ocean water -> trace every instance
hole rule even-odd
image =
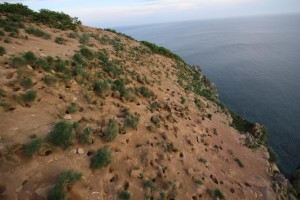
[[[280,168],[287,176],[293,170],[300,166],[300,15],[295,14],[291,15],[281,15],[249,17],[230,19],[220,19],[172,23],[140,26],[120,27],[115,29],[139,40],[146,40],[170,49],[182,57],[189,64],[200,65],[204,73],[212,82],[216,84],[221,101],[229,108],[253,122],[259,122],[265,125],[270,133],[269,143],[279,155],[280,161]]]

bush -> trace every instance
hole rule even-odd
[[[239,158],[235,158],[235,161],[238,163],[239,167],[244,168],[244,164],[242,162]]]
[[[0,36],[5,36],[5,34],[1,29],[0,32]]]
[[[123,82],[122,81],[117,79],[117,81],[116,79],[113,83],[112,89],[115,90],[119,91],[119,92],[121,96],[122,97],[127,98],[128,96],[128,92]]]
[[[208,163],[207,162],[207,160],[203,158],[199,158],[198,161],[204,164]]]
[[[32,87],[33,85],[32,80],[29,78],[24,78],[26,79],[22,79],[21,82],[21,86],[25,88],[26,89],[28,89]]]
[[[109,63],[105,63],[103,67],[103,70],[112,77],[115,78],[113,77],[118,77],[121,73],[122,70],[113,63],[111,62],[107,62]]]
[[[95,81],[94,84],[93,88],[96,94],[101,96],[105,95],[103,94],[110,89],[110,86],[107,80],[103,80],[105,81]]]
[[[50,39],[51,37],[51,35],[37,28],[30,27],[30,28],[25,29],[26,33],[34,35],[38,37],[40,37],[44,39]]]
[[[154,93],[146,87],[144,86],[140,86],[142,87],[138,88],[138,91],[142,96],[146,98],[150,98],[150,97],[154,96]]]
[[[24,152],[26,156],[31,156],[38,151],[39,151],[39,150],[42,146],[42,140],[38,138],[37,138],[33,140],[28,144],[26,144],[24,148]]]
[[[23,57],[26,63],[32,65],[33,65],[34,61],[35,63],[36,58],[33,52],[29,51],[27,53],[26,51],[23,55]]]
[[[79,38],[79,42],[82,44],[87,44],[89,42],[89,38],[90,38],[89,34],[85,33],[83,33],[83,35]]]
[[[18,68],[26,66],[26,61],[22,58],[18,57],[14,57],[12,58],[11,59],[11,64],[14,68]]]
[[[108,147],[105,147],[97,151],[96,155],[92,158],[91,167],[95,169],[100,169],[106,167],[110,164],[112,163],[112,157],[111,152]]]
[[[34,101],[36,97],[36,92],[34,91],[30,91],[26,92],[23,96],[22,94],[21,98],[24,102],[29,103]]]
[[[49,133],[48,138],[49,143],[56,146],[63,146],[64,148],[68,148],[71,144],[73,140],[72,129],[73,129],[72,124],[69,123],[64,121],[61,121],[56,124],[53,130]]]
[[[55,84],[57,80],[56,78],[50,75],[46,75],[43,80],[44,80],[45,84],[50,86]]]
[[[81,179],[82,177],[82,173],[79,173],[72,170],[68,170],[61,173],[57,180],[56,184],[52,190],[51,189],[48,195],[48,200],[67,200],[67,191],[69,191],[75,183]]]
[[[150,188],[152,190],[150,191],[155,191],[157,188],[156,184],[151,180],[148,180],[144,182],[144,186],[147,188]]]
[[[89,49],[84,47],[80,49],[80,54],[87,59],[90,60],[94,58],[94,53]]]
[[[180,57],[169,50],[163,47],[160,47],[155,44],[145,41],[140,41],[146,46],[154,53],[163,55],[176,60],[177,61],[184,63],[185,63]]]
[[[72,102],[70,106],[67,107],[67,113],[72,114],[70,113],[74,113],[78,111],[78,107],[76,103]]]
[[[279,163],[278,155],[276,153],[273,149],[274,148],[268,147],[267,149],[269,153],[270,156],[269,161],[269,162],[276,163],[276,164]]]
[[[65,44],[66,40],[62,37],[56,37],[55,40],[56,43],[61,44]]]
[[[105,131],[104,132],[104,136],[103,138],[108,141],[111,141],[116,138],[118,133],[118,129],[117,122],[115,120],[111,119],[109,119],[109,121]]]
[[[127,190],[125,190],[119,193],[119,198],[122,200],[130,200],[131,198],[131,193]]]
[[[1,46],[0,47],[0,56],[3,56],[6,52],[5,48]]]
[[[124,124],[125,127],[130,127],[136,129],[139,121],[139,117],[134,115],[127,109],[126,108],[124,115],[125,119]]]
[[[65,72],[67,68],[68,64],[67,62],[60,59],[57,59],[55,62],[55,66],[54,66],[56,71],[61,72]]]
[[[93,132],[93,129],[91,127],[87,127],[83,130],[83,134],[82,132],[78,137],[79,142],[83,144],[91,144],[92,142],[91,136]]]
[[[221,200],[225,200],[225,197],[223,193],[221,193],[223,192],[218,189],[216,189],[212,191],[210,190],[208,191],[210,195],[214,198],[219,198]]]

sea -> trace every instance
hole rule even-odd
[[[278,154],[280,160],[279,169],[288,176],[294,170],[300,166],[300,14],[294,14],[259,16],[178,22],[124,27],[116,27],[117,31],[124,33],[138,40],[146,40],[169,49],[183,58],[190,65],[200,65],[205,75],[216,85],[221,102],[233,111],[253,122],[258,122],[266,126],[270,134],[269,144]]]

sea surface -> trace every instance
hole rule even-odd
[[[200,65],[204,73],[212,82],[216,84],[221,101],[229,108],[251,121],[263,123],[270,132],[269,142],[280,157],[280,168],[287,176],[300,165],[300,13],[291,15],[282,15],[247,17],[240,18],[207,20],[171,23],[116,28],[116,30],[131,36],[138,40],[146,40],[168,48],[180,56],[189,64]]]

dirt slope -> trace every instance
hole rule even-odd
[[[274,176],[268,160],[269,156],[266,148],[250,149],[243,145],[244,136],[230,126],[232,120],[227,110],[218,106],[213,87],[197,67],[192,68],[179,60],[155,53],[145,45],[123,35],[79,25],[76,33],[70,29],[65,31],[30,22],[24,22],[25,28],[20,28],[17,36],[11,37],[8,32],[1,36],[0,45],[7,51],[0,59],[0,87],[1,91],[0,132],[0,199],[47,199],[48,194],[53,188],[59,175],[67,169],[82,173],[83,178],[67,191],[69,199],[126,199],[124,190],[134,199],[285,199],[286,186],[277,184],[274,191]],[[57,147],[49,142],[49,135],[55,128],[57,122],[73,123],[72,134],[73,138],[67,148]],[[108,166],[98,169],[91,168],[91,163],[97,151],[106,146],[111,150],[112,162]],[[44,144],[31,157],[24,154],[26,147],[34,138],[40,138]],[[105,139],[109,126],[109,118],[116,123],[117,135],[111,142]],[[24,31],[30,27],[37,28],[51,35],[50,40],[39,37]],[[78,139],[86,127],[90,127],[91,133],[86,144]],[[201,91],[211,91],[208,96],[195,94],[192,89],[199,86]],[[36,91],[36,97],[31,100],[24,95],[29,91]],[[136,126],[126,121],[129,115],[138,122]],[[64,38],[63,45],[55,42],[56,37]],[[106,84],[97,87],[95,81],[102,83],[106,79]],[[36,58],[28,57],[28,51],[32,52]],[[77,53],[82,60],[73,57]],[[191,85],[195,79],[198,85]],[[25,59],[17,61],[16,57]],[[125,113],[130,110],[130,115]]]

